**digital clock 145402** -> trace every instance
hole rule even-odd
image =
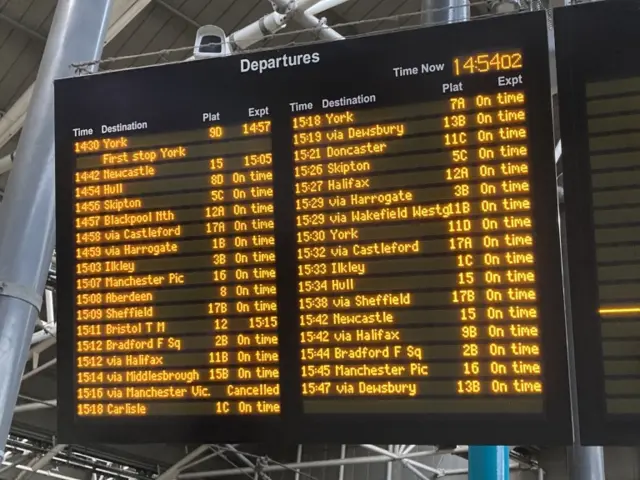
[[[516,70],[521,69],[523,64],[521,52],[492,52],[490,53],[480,53],[468,56],[454,57],[453,62],[453,72],[455,76],[465,75],[470,74]]]

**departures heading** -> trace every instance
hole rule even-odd
[[[56,83],[56,139],[59,281],[61,371],[60,440],[123,441],[257,441],[276,432],[295,441],[348,441],[398,438],[429,442],[519,442],[525,430],[540,443],[562,443],[570,439],[559,256],[555,223],[544,220],[555,214],[555,186],[547,65],[538,60],[547,47],[544,15],[533,14],[296,49],[65,80]],[[452,47],[436,54],[406,46],[427,44],[437,38]],[[441,424],[449,426],[432,437],[424,433]],[[490,48],[478,52],[477,38],[485,38]]]

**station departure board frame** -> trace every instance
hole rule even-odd
[[[56,81],[56,179],[57,193],[59,440],[66,442],[250,442],[277,438],[290,442],[481,444],[568,444],[571,439],[560,260],[551,113],[546,16],[539,12],[212,60],[94,75]],[[76,291],[92,285],[84,257],[112,254],[92,249],[90,229],[92,211],[104,223],[109,208],[116,216],[137,208],[143,181],[86,189],[95,179],[113,178],[111,171],[124,163],[131,175],[173,174],[164,183],[146,179],[166,194],[141,198],[157,209],[196,201],[196,193],[170,196],[204,181],[219,183],[215,171],[193,176],[201,162],[175,162],[188,153],[218,169],[216,145],[227,145],[219,150],[255,165],[267,160],[273,174],[257,178],[272,180],[273,207],[255,207],[274,218],[277,328],[278,356],[279,391],[268,385],[257,394],[279,395],[280,415],[144,415],[134,399],[124,406],[122,398],[96,406],[96,396],[119,395],[117,387],[96,391],[91,383],[108,381],[96,372],[97,357],[123,356],[123,352],[93,356],[77,351],[107,348],[90,337],[105,332],[100,322],[88,323],[101,300],[132,299],[132,309],[114,315],[145,315],[146,296],[92,295],[98,291]],[[390,168],[374,160],[387,145],[402,151],[422,150],[421,154],[399,158],[400,176],[380,176],[383,196],[359,196],[358,191],[333,192],[330,213],[339,227],[343,213],[366,223],[334,233],[352,238],[369,235],[368,251],[352,242],[331,251],[348,259],[305,264],[296,258],[325,258],[321,245],[296,245],[323,233],[299,225],[315,221],[314,200],[295,193],[313,185],[314,170],[325,164],[337,189],[369,185],[358,169]],[[302,356],[323,352],[335,360],[349,349],[341,344],[304,351],[300,342],[321,343],[325,334],[316,324],[328,310],[333,321],[356,322],[350,347],[364,356],[367,342],[386,337],[391,343],[368,350],[385,358],[404,358],[402,370],[427,379],[375,380],[347,376],[349,385],[368,396],[337,397],[337,380],[322,382],[322,373],[357,372],[340,366],[304,364]],[[328,114],[335,114],[344,135],[351,121],[369,127],[353,134],[361,148],[341,151],[350,158],[313,163],[314,149],[292,145],[334,138]],[[357,275],[358,269],[400,266],[408,272],[391,278],[340,278],[304,283],[321,264]],[[445,322],[416,329],[398,347],[396,330],[366,329],[361,322],[396,322]],[[384,305],[364,310],[369,316],[335,316],[330,310],[344,307],[352,283],[363,305]],[[416,296],[425,308],[448,299],[437,315],[404,317],[401,308]],[[166,161],[154,163],[159,151],[134,154],[152,138],[164,138]],[[354,261],[356,255],[382,255],[403,250],[420,256],[391,257],[388,262]],[[193,305],[159,305],[158,310],[176,316],[193,314]],[[209,408],[257,410],[257,403],[210,402]],[[463,198],[480,189],[497,199],[473,206]],[[221,333],[201,331],[185,340],[201,347]],[[255,332],[275,326],[267,315],[241,340],[258,342]],[[413,215],[399,230],[384,230],[391,216]],[[124,390],[127,377],[113,375],[109,385],[122,381],[125,395],[148,395],[151,390]],[[338,202],[365,202],[357,213],[339,210]],[[219,284],[203,285],[216,309]],[[174,288],[165,284],[156,294],[175,301]],[[331,297],[301,295],[298,288],[317,293],[335,287]],[[179,211],[193,221],[206,205]],[[500,273],[476,266],[483,261],[500,263]],[[111,203],[73,197],[108,194]],[[427,233],[430,242],[394,240]],[[301,328],[301,308],[317,312],[305,318],[310,328]],[[475,238],[447,235],[448,228],[457,233],[476,230]],[[134,260],[141,274],[156,261]],[[274,293],[269,287],[255,286],[256,298]],[[432,384],[434,395],[421,402],[406,397],[428,393]],[[430,274],[424,293],[402,293],[422,288],[423,274]],[[401,187],[421,182],[435,185],[421,190]],[[224,178],[253,179],[238,170]],[[429,362],[444,351],[450,363]],[[200,248],[179,237],[180,249]],[[77,174],[76,163],[98,171]],[[155,220],[170,222],[173,214],[159,213]],[[374,299],[364,300],[374,288],[384,288]],[[185,391],[196,396],[204,392],[187,384]],[[308,376],[320,375],[319,380],[301,380],[302,367]],[[175,234],[195,232],[187,222]],[[515,267],[507,274],[511,244]],[[150,329],[165,329],[163,321],[150,322]],[[153,378],[144,372],[132,376],[133,381]],[[196,328],[186,318],[176,329]],[[118,349],[144,344],[109,343]],[[481,284],[476,292],[463,286],[475,281]],[[492,185],[483,181],[484,176],[500,176]],[[484,225],[499,236],[482,235]],[[252,212],[229,206],[239,216]],[[160,255],[174,248],[168,239]],[[220,248],[218,236],[205,240]],[[316,120],[328,129],[313,131]],[[498,256],[477,247],[497,248]],[[482,131],[482,123],[492,124],[492,130]],[[179,142],[196,142],[181,150]],[[382,371],[365,367],[370,376]],[[210,202],[215,216],[214,187]],[[189,295],[203,295],[195,287]],[[496,281],[503,289],[489,288]],[[329,393],[338,398],[322,400]]]
[[[623,0],[618,2],[596,2],[561,8],[554,10],[560,116],[565,211],[580,427],[580,442],[586,445],[627,445],[640,443],[640,410],[632,406],[640,404],[638,369],[640,324],[632,305],[640,303],[640,293],[629,292],[638,282],[640,271],[637,258],[638,188],[636,180],[640,166],[634,145],[640,138],[637,116],[639,108],[632,103],[640,91],[640,68],[634,60],[640,53],[640,33],[636,27],[640,17],[640,2]]]

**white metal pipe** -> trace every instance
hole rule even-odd
[[[443,472],[444,476],[468,474],[469,472],[469,468],[459,468],[457,469],[445,469]]]
[[[39,470],[45,466],[59,453],[66,448],[67,444],[57,444],[41,457],[34,462],[33,464],[29,464],[29,467],[33,470]]]
[[[40,402],[29,403],[18,405],[13,409],[14,413],[20,413],[24,412],[44,409],[53,408],[57,406],[57,402],[56,398],[51,400],[47,400]]]
[[[295,10],[304,12],[315,6],[316,4],[321,3],[321,0],[297,0],[294,2],[295,8],[294,6]],[[289,3],[289,0],[287,0],[286,3]],[[277,5],[281,2],[276,2]]]
[[[302,463],[303,446],[302,444],[298,444],[297,448],[296,461],[298,463]],[[294,478],[296,479],[294,480],[300,480],[300,473],[299,469],[296,469]]]
[[[409,453],[415,449],[417,445],[409,445],[400,452],[400,453],[404,454],[408,454]]]
[[[395,460],[387,455],[379,455],[381,456],[357,457],[338,459],[324,460],[272,465],[265,466],[262,470],[265,472],[280,471],[304,468],[318,468],[347,465],[390,462]],[[245,475],[253,473],[253,469],[246,467],[240,468],[206,471],[181,474],[177,478],[184,480],[202,478],[210,478],[237,475]],[[415,452],[399,457],[398,459],[422,457],[442,453],[437,451],[424,451],[422,452]],[[163,480],[169,479],[159,479]]]
[[[306,12],[296,11],[294,17],[304,28],[318,28],[317,32],[320,37],[325,40],[343,40],[345,37],[333,29],[327,26],[319,19],[317,17]]]
[[[414,460],[401,460],[405,466],[415,472],[414,468],[425,470],[431,474],[434,474],[438,476],[442,476],[442,470],[424,464]]]
[[[386,480],[392,480],[393,478],[393,473],[394,463],[392,462],[388,462],[386,466]],[[391,449],[392,445],[389,445],[389,449]]]
[[[42,352],[56,344],[57,340],[55,337],[49,337],[43,341],[37,342],[31,346],[29,354],[29,359],[34,358],[41,354]]]
[[[397,459],[400,457],[397,455],[390,451],[372,444],[361,444],[360,447],[388,456],[391,458]],[[389,446],[392,447],[394,446]]]
[[[321,0],[305,10],[308,14],[312,15],[316,15],[332,8],[334,8],[349,1],[350,0]]]
[[[286,25],[287,16],[274,11],[258,20],[235,32],[228,37],[231,51],[243,50],[258,42],[270,34],[274,33],[282,28]]]
[[[55,358],[41,365],[36,368],[34,368],[22,376],[22,380],[23,382],[28,379],[36,375],[46,369],[54,365],[56,365],[57,361],[57,358]]]
[[[24,453],[16,454],[11,457],[12,463],[8,465],[0,467],[0,477],[3,473],[12,469],[15,465],[22,464],[22,462],[32,456],[32,452],[26,452]]]
[[[345,465],[341,464],[339,467],[339,480],[344,480]],[[341,448],[340,459],[345,459],[346,457],[346,445],[342,443]]]
[[[53,324],[54,325],[46,325],[46,329],[41,330],[32,334],[31,343],[32,346],[40,343],[46,340],[54,338],[57,332],[57,325]]]
[[[47,332],[43,330],[36,332],[32,335],[31,344],[32,345],[38,344],[46,339],[51,337],[51,335]]]
[[[421,472],[417,472],[416,467],[422,468],[422,469],[438,475],[442,472],[439,470],[434,468],[415,461],[403,458],[399,455],[392,452],[371,444],[362,444],[361,447],[368,449],[375,452],[380,453],[389,457],[395,460],[399,460],[402,464],[413,472],[423,480],[428,480]],[[438,451],[434,450],[428,453],[435,453]]]
[[[47,322],[48,324],[53,325],[55,322],[55,320],[53,294],[52,290],[48,289],[45,289],[45,303]]]
[[[77,478],[67,476],[55,473],[50,471],[44,470],[33,470],[32,468],[22,465],[16,465],[9,462],[3,461],[2,464],[8,466],[12,466],[17,469],[46,476],[63,480],[77,480]]]
[[[345,38],[333,29],[325,25],[316,17],[306,11],[318,2],[318,0],[300,0],[295,3],[292,11],[294,20],[305,28],[317,28],[318,35],[325,40],[340,40]],[[290,0],[271,0],[278,10],[283,11],[287,10],[290,5]]]
[[[15,152],[12,152],[12,153],[0,158],[0,174],[2,174],[8,171],[12,168]]]

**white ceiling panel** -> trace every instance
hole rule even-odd
[[[209,6],[211,5],[211,2],[207,0],[174,0],[171,2],[175,7],[177,3],[182,5],[177,7],[179,11],[188,17],[198,21],[202,12]],[[234,0],[216,0],[215,12],[214,15],[219,16],[223,14],[234,2]],[[212,24],[214,19],[208,19]]]
[[[146,50],[146,46],[154,39],[156,35],[160,34],[164,26],[172,19],[172,15],[169,11],[158,5],[150,4],[150,9],[144,20],[131,35],[118,51],[114,52],[114,56],[128,56],[138,54],[145,52],[151,52],[151,50]],[[130,68],[137,60],[124,60],[117,68]],[[144,59],[145,64],[155,63],[155,57],[148,57]]]
[[[25,33],[19,30],[14,28],[0,45],[0,109],[7,110],[15,97],[20,95],[26,87],[21,87],[32,71],[38,66],[40,58],[42,54],[42,44]]]
[[[107,58],[116,57],[120,51],[124,48],[124,46],[135,38],[139,29],[154,8],[154,4],[151,4],[144,9],[117,35],[105,47],[103,51],[103,58]],[[109,64],[106,68],[116,68],[110,65]]]
[[[183,19],[170,15],[169,19],[163,26],[160,32],[153,37],[144,47],[144,51],[158,51],[180,47],[186,45],[176,45],[177,41],[187,29],[192,32],[191,39],[191,45],[195,37],[196,28],[188,24]],[[132,66],[137,67],[154,63],[158,63],[159,58],[151,59],[143,59],[145,58],[133,62]],[[190,56],[191,52],[186,51],[179,56],[183,58]]]
[[[1,12],[6,15],[17,21],[23,20],[22,18],[32,7],[36,9],[40,8],[35,0],[11,0],[5,4],[2,9]],[[42,3],[50,3],[46,0]]]
[[[19,22],[26,27],[39,33],[45,36],[48,32],[51,20],[52,20],[55,9],[56,3],[54,0],[34,0],[26,11],[20,18]],[[27,4],[28,0],[16,0],[20,2]],[[14,18],[17,18],[13,15],[5,11],[4,13]]]

